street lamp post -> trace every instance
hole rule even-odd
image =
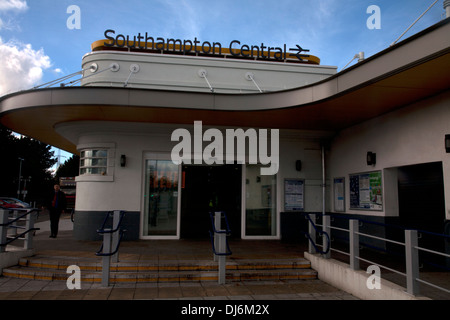
[[[30,175],[27,179],[23,179],[24,181],[24,186],[23,190],[24,188],[22,195],[23,193],[23,200],[24,202],[28,193],[27,186],[27,182],[30,182],[32,177]]]
[[[20,198],[20,193],[21,177],[22,163],[24,160],[25,159],[18,157],[20,158],[18,158],[20,162],[19,169],[18,185],[17,196],[19,200]]]

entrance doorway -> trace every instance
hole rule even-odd
[[[443,176],[443,168],[441,162],[430,163],[400,167],[398,169],[398,185],[399,207],[399,214],[401,225],[407,228],[423,230],[440,234],[444,233],[445,209],[444,187]],[[440,237],[433,236],[427,233],[422,233],[419,246],[442,252],[444,249],[444,240]],[[441,259],[435,255],[420,251],[420,255],[424,258],[425,262],[439,263]]]
[[[415,228],[439,233],[443,233],[443,224],[445,217],[445,203],[444,194],[443,171],[441,161],[435,163],[431,163],[401,167],[398,168],[399,213],[400,219],[403,226],[410,228]]]
[[[210,212],[224,211],[227,215],[229,224],[232,232],[231,237],[240,238],[241,234],[241,221],[242,179],[242,165],[217,165],[213,166],[191,165],[183,165],[182,170],[181,203],[181,219],[180,234],[181,238],[208,238],[211,227]]]

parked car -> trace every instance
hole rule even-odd
[[[0,197],[0,207],[9,208],[31,208],[31,205],[27,203],[15,198],[5,197]]]

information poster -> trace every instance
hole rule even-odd
[[[345,210],[345,179],[343,178],[335,178],[334,181],[334,187],[333,185],[334,191],[334,210],[337,212],[344,212]]]
[[[383,210],[382,185],[381,171],[367,173],[355,174],[350,175],[350,209],[376,210]]]
[[[298,179],[285,179],[284,188],[284,198],[285,208],[284,206],[285,211],[304,211],[304,180]]]

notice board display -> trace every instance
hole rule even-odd
[[[285,179],[284,186],[284,211],[304,211],[304,180],[298,179]]]
[[[373,210],[375,211],[383,209],[382,182],[382,176],[381,171],[377,171],[368,173],[350,174],[350,209]]]

